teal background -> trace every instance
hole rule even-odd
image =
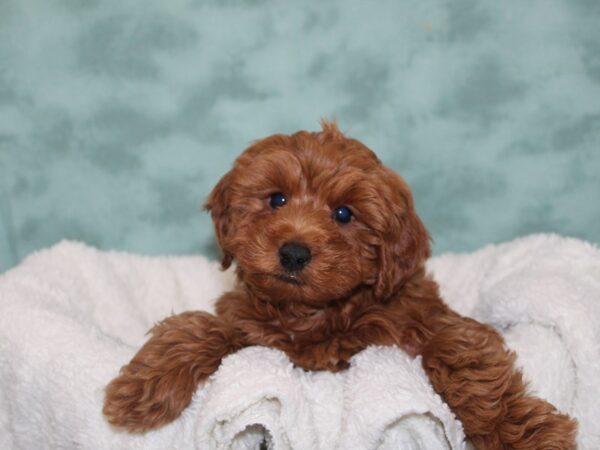
[[[69,237],[104,248],[155,254],[215,253],[209,217],[199,209],[209,190],[251,140],[273,133],[317,128],[320,117],[338,118],[341,128],[371,147],[412,185],[420,213],[434,237],[434,252],[469,250],[533,232],[552,231],[600,243],[600,1],[567,0],[325,1],[190,1],[0,0],[0,269],[8,269],[30,252]]]

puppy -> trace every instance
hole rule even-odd
[[[218,300],[215,315],[204,312],[188,312],[165,319],[151,330],[151,338],[107,387],[104,412],[110,423],[133,432],[142,432],[173,421],[190,402],[199,384],[217,370],[223,357],[248,345],[270,346],[284,351],[295,365],[310,370],[340,371],[348,367],[351,357],[370,345],[396,345],[412,355],[420,355],[431,383],[462,422],[466,433],[478,449],[575,449],[576,423],[545,401],[527,394],[521,372],[514,367],[515,355],[507,350],[502,337],[491,327],[455,313],[441,300],[436,283],[425,273],[425,262],[430,253],[429,235],[416,213],[408,185],[396,174],[382,165],[374,153],[361,143],[342,134],[334,123],[322,122],[322,132],[299,132],[293,135],[274,135],[257,142],[238,157],[232,170],[221,179],[208,198],[205,208],[211,212],[225,270],[236,260],[237,286]]]

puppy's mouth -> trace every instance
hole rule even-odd
[[[299,285],[303,284],[301,280],[296,275],[292,273],[293,274],[279,274],[275,275],[275,278],[286,283],[294,285]]]

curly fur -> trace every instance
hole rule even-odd
[[[296,365],[305,369],[337,371],[347,368],[351,357],[369,345],[396,345],[413,355],[422,355],[424,368],[436,391],[440,393],[464,425],[465,432],[479,449],[575,449],[576,423],[543,400],[528,394],[521,373],[514,366],[515,355],[507,349],[502,338],[493,328],[455,313],[441,300],[436,283],[425,273],[425,262],[430,252],[428,233],[416,213],[409,187],[398,175],[382,165],[373,152],[359,142],[343,135],[334,123],[324,122],[322,132],[270,136],[251,145],[236,161],[232,170],[221,179],[205,203],[214,222],[217,239],[223,253],[222,265],[225,270],[236,260],[237,286],[218,300],[215,314],[189,312],[166,319],[151,330],[151,338],[107,388],[104,412],[111,424],[136,432],[146,431],[174,420],[189,403],[198,385],[217,369],[223,357],[247,345],[264,345],[283,350]],[[309,247],[313,257],[292,283],[279,278],[285,271],[277,257],[280,246],[291,241]],[[332,208],[347,204],[355,215],[350,223],[340,224],[332,220]],[[272,192],[283,192],[288,200],[284,207],[273,209],[268,204]]]

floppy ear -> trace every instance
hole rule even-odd
[[[233,255],[226,250],[226,240],[231,225],[230,221],[229,200],[229,185],[232,175],[229,171],[226,175],[224,175],[210,193],[204,205],[205,209],[210,212],[219,246],[222,252],[221,264],[223,269],[227,269],[231,264],[233,260]]]
[[[390,171],[383,181],[395,191],[396,203],[392,207],[394,216],[390,222],[388,229],[382,233],[381,240],[378,250],[379,264],[379,270],[375,288],[375,297],[382,299],[387,298],[398,290],[416,270],[422,266],[430,254],[430,238],[425,227],[415,212],[412,197],[408,187],[400,177]],[[402,200],[404,205],[396,204]]]

